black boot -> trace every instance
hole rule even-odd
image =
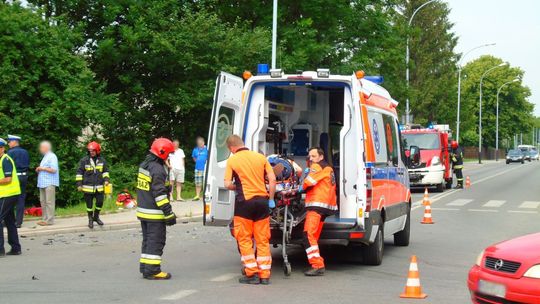
[[[88,213],[88,220],[89,218],[88,227],[91,229],[93,229],[94,225],[93,227],[93,214],[90,210]]]
[[[105,224],[100,220],[99,216],[100,210],[95,210],[94,213],[93,219],[98,225],[102,226]]]

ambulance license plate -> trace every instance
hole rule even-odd
[[[506,286],[501,284],[491,282],[482,280],[479,280],[478,285],[478,290],[479,292],[487,295],[494,296],[502,298],[505,298],[506,294]]]

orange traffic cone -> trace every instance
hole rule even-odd
[[[471,185],[471,181],[469,176],[467,176],[466,179],[466,185],[465,183],[466,188],[469,188]]]
[[[428,296],[422,292],[420,281],[418,267],[416,255],[412,255],[410,265],[408,273],[407,281],[404,292],[399,296],[402,298],[411,298],[422,299]]]
[[[423,219],[421,222],[421,224],[434,224],[434,222],[432,219],[431,209],[431,205],[429,201],[428,200],[428,204],[425,206],[425,210]]]
[[[426,186],[425,190],[422,204],[425,206],[426,206],[431,203],[428,196],[428,190]]]

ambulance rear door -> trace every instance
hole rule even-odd
[[[216,87],[214,97],[214,101],[209,129],[208,144],[208,160],[206,168],[204,183],[205,187],[204,204],[204,225],[213,226],[226,226],[232,221],[234,210],[234,193],[224,187],[224,177],[227,160],[230,154],[226,144],[226,140],[229,135],[234,134],[241,135],[242,105],[242,101],[243,79],[239,77],[223,72],[221,72],[216,81]]]

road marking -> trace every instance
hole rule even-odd
[[[432,210],[437,211],[458,211],[461,209],[455,208],[432,208]]]
[[[528,214],[538,214],[538,211],[533,211],[517,210],[508,210],[509,213],[513,213]]]
[[[538,208],[539,205],[540,207],[540,202],[532,201],[525,201],[517,208],[521,208],[534,209]]]
[[[468,211],[475,212],[499,212],[498,210],[488,209],[468,209]]]
[[[448,206],[463,206],[467,204],[468,204],[474,200],[471,199],[457,199],[451,202],[446,204]]]
[[[238,276],[238,274],[234,273],[227,273],[229,274],[224,274],[213,278],[209,281],[216,282],[224,282],[232,279]]]
[[[181,290],[177,292],[176,293],[161,297],[160,300],[172,301],[181,299],[185,297],[189,296],[197,292],[197,290]]]
[[[485,203],[482,207],[501,207],[502,205],[506,203],[506,201],[500,200],[489,200],[489,201]]]

